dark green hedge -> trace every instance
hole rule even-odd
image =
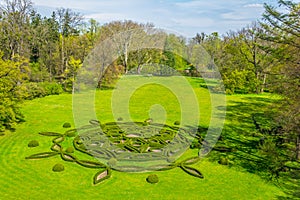
[[[158,176],[156,174],[152,174],[150,175],[146,178],[146,180],[147,182],[153,184],[160,182],[159,181]]]
[[[59,163],[57,164],[55,164],[52,169],[53,170],[51,171],[58,172],[64,171],[64,165],[63,165]]]
[[[28,147],[30,147],[30,148],[39,146],[39,142],[35,140],[33,140],[28,143]]]

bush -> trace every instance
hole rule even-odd
[[[63,124],[63,128],[70,128],[71,126],[71,124],[67,122]]]
[[[63,91],[62,86],[60,84],[53,82],[43,82],[42,84],[41,82],[41,87],[44,88],[46,95],[57,95],[62,93]]]
[[[53,83],[47,82],[30,82],[25,85],[26,91],[25,99],[31,99],[43,97],[50,95],[57,95],[62,93],[63,91],[61,85],[57,84],[59,83],[51,82]]]
[[[180,121],[176,121],[175,120],[174,125],[180,125]]]
[[[224,157],[221,157],[219,161],[218,162],[219,164],[224,165],[228,165],[229,163],[228,159]]]
[[[66,131],[65,134],[67,137],[75,137],[77,132],[77,130],[76,129],[73,129]]]
[[[38,98],[46,96],[46,93],[43,87],[38,83],[34,82],[30,82],[25,85],[27,93],[26,94],[26,99],[31,99]]]
[[[201,142],[200,144],[199,140],[196,140],[192,141],[192,142],[190,146],[190,149],[200,149],[201,147]]]
[[[147,182],[153,184],[160,182],[159,181],[158,176],[156,174],[152,174],[150,175],[146,178],[146,180]]]
[[[28,147],[35,147],[39,146],[39,142],[35,140],[33,140],[28,143]]]
[[[55,164],[52,169],[52,171],[57,172],[65,171],[64,170],[64,166],[62,164],[58,163],[59,164]]]
[[[66,150],[67,153],[74,153],[74,148],[72,147],[68,147]]]
[[[123,119],[124,118],[120,117],[116,120],[119,121],[123,121]]]

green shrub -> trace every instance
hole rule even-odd
[[[224,165],[228,165],[229,163],[228,159],[224,157],[221,157],[219,161],[218,162],[219,164]]]
[[[153,184],[160,182],[159,181],[158,176],[156,174],[152,174],[150,175],[146,178],[146,180],[147,182]]]
[[[45,91],[46,95],[57,95],[62,93],[63,91],[62,86],[60,84],[53,82],[42,82],[41,85],[42,87]]]
[[[76,135],[77,130],[75,129],[71,129],[73,130],[66,131],[65,134],[67,137],[75,137]]]
[[[174,125],[180,125],[180,121],[176,121],[175,120]]]
[[[116,120],[119,121],[123,121],[123,119],[124,118],[120,117]]]
[[[26,99],[31,99],[38,98],[46,96],[46,92],[44,88],[39,84],[41,83],[31,82],[30,82],[25,85],[26,89]]]
[[[67,153],[74,153],[74,148],[72,147],[68,147],[66,150]]]
[[[57,172],[65,171],[64,170],[64,166],[62,164],[58,163],[59,164],[55,164],[52,169],[52,171]]]
[[[31,99],[43,97],[50,95],[57,95],[62,93],[63,91],[61,85],[57,84],[59,83],[51,82],[30,82],[25,84],[26,92],[25,98],[27,99]]]
[[[190,149],[197,149],[201,148],[201,144],[198,140],[194,140],[194,142],[193,140],[190,146]]]
[[[63,128],[70,128],[71,126],[71,124],[67,122],[63,124]]]
[[[35,147],[39,146],[39,142],[35,140],[33,140],[28,143],[28,147]]]

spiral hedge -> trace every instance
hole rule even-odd
[[[189,133],[188,131],[178,127],[177,125],[171,126],[164,124],[156,124],[151,121],[147,122],[110,122],[103,124],[96,120],[91,120],[89,124],[76,129],[68,129],[65,133],[45,132],[38,133],[44,136],[53,137],[50,149],[52,151],[34,154],[25,158],[28,159],[37,159],[46,158],[54,156],[60,156],[63,161],[75,163],[86,168],[95,168],[100,170],[94,176],[93,183],[97,184],[109,178],[113,170],[125,172],[148,171],[160,171],[169,170],[178,167],[188,174],[198,178],[204,178],[200,171],[190,166],[197,163],[200,159],[198,156],[189,158],[180,162],[176,162],[174,155],[181,153],[180,151],[184,145],[188,144],[186,137]],[[141,166],[132,166],[124,165],[121,167],[116,167],[120,161],[156,161],[160,159],[165,159],[169,163],[160,165],[160,164],[145,167]],[[97,161],[91,160],[80,160],[74,155],[74,151],[80,152],[88,155],[97,158]],[[72,138],[74,148],[69,146],[63,147],[66,138]]]

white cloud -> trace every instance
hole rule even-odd
[[[91,19],[92,18],[102,22],[103,21],[107,22],[109,21],[122,20],[126,19],[126,16],[123,15],[119,13],[95,13],[93,14],[89,14],[85,15],[85,18]]]
[[[246,8],[263,8],[263,4],[259,4],[257,3],[255,4],[249,4],[243,6]]]

